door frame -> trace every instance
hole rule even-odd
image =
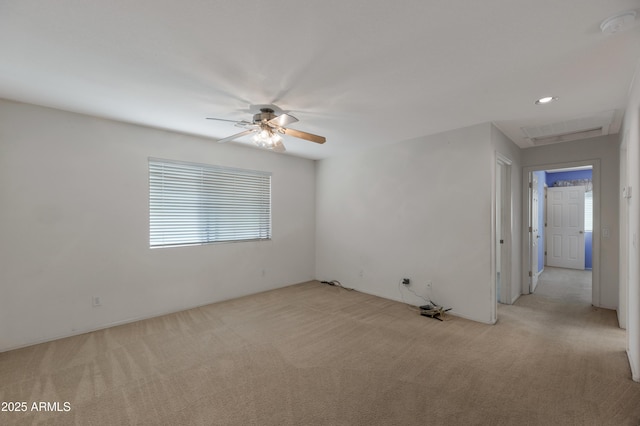
[[[629,269],[629,253],[628,249],[629,239],[630,220],[629,215],[629,200],[621,193],[619,211],[619,305],[617,311],[618,321],[620,328],[627,330],[628,316]],[[619,183],[621,190],[628,188],[629,182],[629,175],[628,166],[629,162],[628,151],[628,132],[626,132],[621,142],[620,149],[620,172]],[[627,350],[629,345],[627,332]]]
[[[511,283],[512,279],[511,268],[513,213],[511,179],[512,181],[512,160],[496,150],[493,172],[493,185],[491,211],[491,277],[492,283],[490,292],[491,302],[491,313],[490,322],[494,324],[497,320],[497,264],[498,260],[497,251],[497,246],[499,239],[498,233],[501,232],[504,242],[501,246],[500,258],[501,268],[500,273],[501,277],[500,281],[501,285],[500,289],[501,303],[512,303],[511,292]],[[503,178],[497,178],[500,171],[504,170]],[[497,204],[499,199],[503,205],[501,209]],[[500,222],[501,230],[497,229]],[[497,217],[502,213],[499,221]]]
[[[532,274],[530,278],[531,280],[530,287],[531,285],[531,292],[534,292],[537,285],[538,278],[539,248],[540,244],[539,213],[539,208],[540,198],[539,193],[537,199],[537,205],[533,205],[534,194],[538,193],[538,183],[537,178],[532,172],[531,176],[532,184],[529,189],[529,194],[530,202],[529,204],[531,211],[530,211],[532,232],[531,233],[531,246],[530,255],[531,257],[530,262]],[[544,241],[546,243],[546,232]]]
[[[529,186],[531,179],[532,172],[551,169],[556,169],[585,166],[592,166],[593,197],[593,216],[592,263],[592,306],[601,307],[600,286],[600,238],[601,234],[600,213],[601,208],[600,203],[600,190],[601,172],[600,159],[556,163],[550,163],[523,167],[523,194],[528,194]],[[528,271],[532,271],[531,258],[531,245],[529,229],[531,225],[530,202],[529,197],[523,195],[522,256],[521,260],[522,268],[522,294],[531,294],[531,282]]]

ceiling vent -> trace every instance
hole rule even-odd
[[[609,134],[610,126],[613,121],[615,111],[611,110],[592,116],[570,120],[539,126],[523,127],[521,129],[528,140],[535,146],[590,138]]]

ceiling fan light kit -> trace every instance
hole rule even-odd
[[[206,118],[212,120],[234,122],[236,126],[247,129],[242,132],[219,140],[218,143],[222,143],[229,142],[249,134],[254,133],[253,142],[258,147],[279,152],[285,152],[286,150],[283,141],[282,135],[287,135],[317,143],[322,144],[327,140],[324,137],[301,131],[284,127],[290,124],[298,121],[298,119],[286,113],[276,115],[274,110],[279,109],[277,106],[260,108],[260,113],[254,114],[252,122],[244,121],[238,121],[216,118]]]
[[[282,152],[287,151],[282,141],[282,137],[276,132],[275,132],[266,126],[263,126],[263,128],[253,136],[253,141],[255,145],[261,148],[272,150],[276,152]]]

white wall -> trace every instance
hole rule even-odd
[[[621,292],[621,297],[627,297],[627,301],[621,300],[621,305],[626,303],[627,313],[628,354],[632,372],[633,380],[640,381],[640,254],[638,248],[638,239],[640,235],[640,63],[631,88],[629,99],[621,132],[621,137],[625,139],[626,143],[622,148],[627,150],[623,153],[627,160],[626,167],[627,184],[632,187],[632,197],[622,204],[627,207],[626,214],[620,214],[621,218],[628,217],[627,234],[628,238],[625,246],[626,252],[621,256],[622,262],[620,266],[626,268],[628,283],[626,291]],[[620,194],[620,188],[617,188],[616,195]],[[624,265],[624,259],[628,259],[628,263]]]
[[[368,293],[417,305],[426,303],[399,285],[400,278],[407,277],[412,280],[411,289],[421,295],[430,297],[437,303],[453,308],[453,313],[482,322],[491,322],[491,286],[495,284],[491,272],[491,195],[493,187],[492,174],[495,163],[491,124],[483,124],[360,152],[356,155],[320,160],[317,166],[317,189],[316,278],[326,280],[338,279],[343,285]],[[431,293],[426,285],[430,280],[432,284]]]
[[[594,232],[594,248],[599,242],[600,252],[599,264],[600,306],[605,308],[616,309],[618,305],[618,271],[619,235],[618,228],[619,220],[618,215],[619,195],[619,155],[618,148],[619,144],[617,135],[610,135],[595,138],[529,148],[522,151],[522,157],[523,167],[532,166],[543,166],[575,161],[599,159],[600,163],[600,229],[608,228],[610,233],[609,238],[603,238]],[[594,252],[594,267],[597,260]]]
[[[219,145],[210,140],[121,123],[30,105],[0,100],[0,351],[146,317],[179,310],[313,279],[315,259],[315,165],[312,161],[229,144]],[[148,245],[148,156],[268,171],[272,172],[273,241],[251,242],[149,250]],[[91,302],[94,295],[101,297],[103,306],[94,308]]]

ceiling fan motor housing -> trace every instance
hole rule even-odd
[[[261,108],[260,110],[261,112],[254,115],[253,118],[253,122],[257,124],[263,121],[268,121],[276,117],[275,113],[274,115],[274,110],[269,108]]]

